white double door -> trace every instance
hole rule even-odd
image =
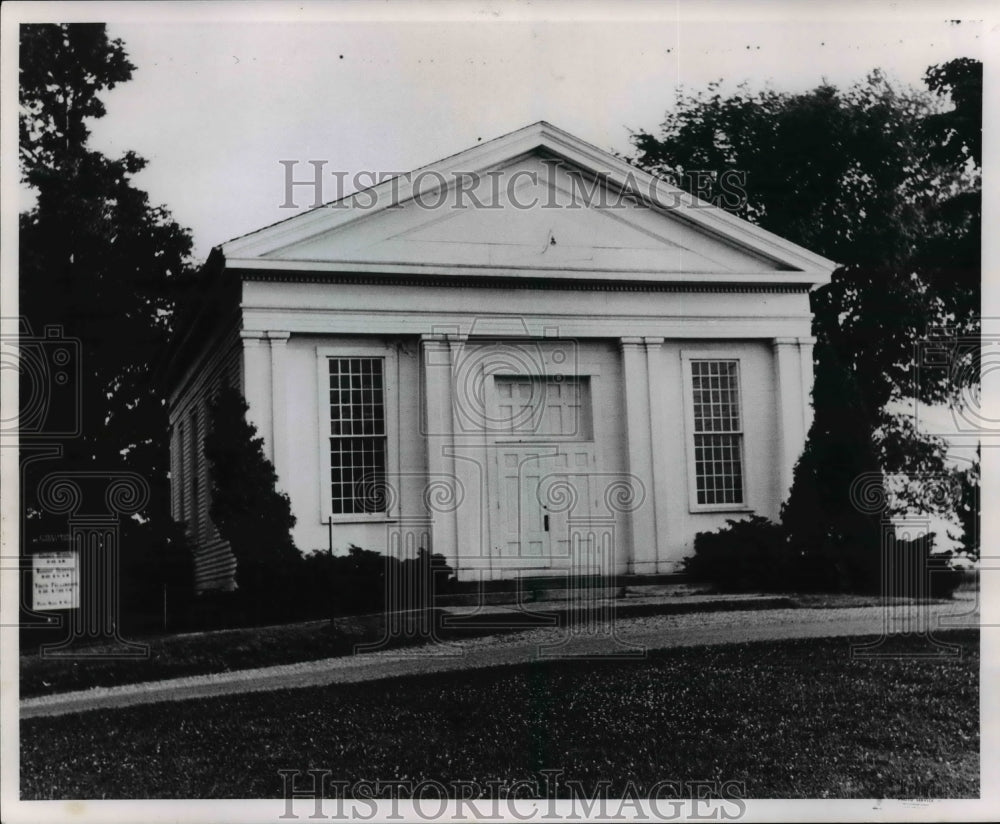
[[[588,519],[596,504],[597,462],[593,443],[564,443],[550,445],[536,444],[526,445],[498,444],[495,448],[495,497],[491,507],[493,515],[491,527],[494,560],[503,568],[567,568],[571,563],[573,548],[589,541]]]

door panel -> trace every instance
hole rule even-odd
[[[571,536],[574,528],[586,523],[593,504],[592,474],[596,463],[592,444],[574,444],[547,448],[505,445],[497,450],[497,466],[502,493],[494,504],[498,516],[493,520],[500,529],[499,542],[494,541],[494,546],[505,565],[531,567],[568,567],[570,560]]]
[[[491,524],[494,561],[507,568],[569,568],[573,529],[585,521],[592,507],[592,479],[597,463],[593,433],[590,375],[494,375],[494,405],[496,426],[494,433],[495,460]]]

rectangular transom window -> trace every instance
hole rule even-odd
[[[496,434],[546,439],[587,440],[591,439],[591,417],[590,382],[588,376],[495,376],[497,400],[497,419],[490,423]]]
[[[385,513],[386,505],[384,485],[387,447],[384,372],[384,359],[380,357],[333,357],[329,359],[331,508],[332,515]]]
[[[740,398],[738,360],[691,360],[696,498],[698,505],[741,505],[744,500],[743,477],[743,434]]]

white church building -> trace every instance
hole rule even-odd
[[[208,402],[224,382],[239,386],[298,521],[292,536],[300,550],[361,548],[406,555],[420,546],[442,555],[462,580],[569,574],[585,563],[614,574],[675,573],[697,534],[751,513],[777,518],[811,420],[812,346],[809,290],[827,282],[836,264],[704,202],[543,121],[340,200],[223,244],[209,258],[205,301],[174,352],[170,394],[172,507],[196,544],[199,588],[230,587],[235,562],[208,517],[210,486],[201,444],[208,428]],[[312,204],[308,187],[297,186],[296,195]],[[310,166],[298,164],[296,181],[311,174]]]

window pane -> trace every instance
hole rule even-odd
[[[737,432],[741,430],[739,407],[738,367],[735,361],[699,361],[691,361],[694,411],[694,432]]]
[[[386,510],[385,480],[386,460],[385,413],[382,358],[331,358],[329,362],[331,400],[337,399],[339,403],[331,404],[331,511],[336,514],[379,513]]]
[[[742,474],[742,445],[738,366],[736,360],[691,360],[692,381],[696,499],[698,504],[739,504],[743,502]]]

